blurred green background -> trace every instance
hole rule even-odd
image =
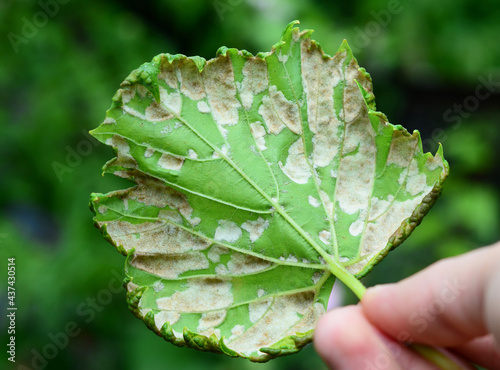
[[[399,280],[441,258],[463,253],[473,248],[491,243],[499,239],[500,178],[499,153],[500,143],[500,7],[497,1],[421,0],[322,1],[304,0],[129,1],[63,0],[42,1],[0,0],[0,206],[1,308],[6,307],[6,257],[17,258],[17,337],[16,369],[247,369],[320,369],[325,367],[311,345],[295,356],[281,358],[262,365],[172,346],[153,334],[127,310],[124,291],[118,288],[124,260],[92,225],[88,202],[91,191],[105,192],[130,185],[112,176],[100,177],[102,165],[113,156],[111,151],[85,134],[101,122],[121,81],[135,68],[163,51],[212,58],[220,45],[247,49],[253,53],[269,50],[290,20],[300,19],[302,28],[316,29],[313,37],[332,55],[345,37],[362,65],[372,74],[378,109],[386,113],[390,121],[421,132],[426,150],[435,151],[439,140],[452,169],[442,197],[410,239],[385,259],[364,282],[368,285]],[[67,322],[77,334],[66,339]],[[2,349],[8,341],[6,330],[1,329]],[[0,368],[8,365],[6,353],[2,350]],[[2,329],[8,324],[4,313],[0,318]],[[50,359],[43,361],[38,354],[45,353]]]

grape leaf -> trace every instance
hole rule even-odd
[[[423,152],[418,131],[410,135],[402,126],[389,124],[384,114],[376,111],[370,75],[358,65],[345,40],[332,58],[310,37],[312,30],[300,32],[292,21],[270,52],[257,54],[221,47],[215,59],[162,54],[132,72],[122,83],[103,122],[91,135],[115,149],[116,157],[106,164],[103,171],[134,181],[134,188],[90,196],[96,225],[126,258],[127,301],[132,312],[157,334],[176,345],[244,357],[261,362],[297,351],[311,341],[316,321],[324,313],[335,278],[353,279],[363,276],[392,249],[410,235],[437,198],[449,170],[440,146],[435,156]]]

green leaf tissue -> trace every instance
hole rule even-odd
[[[253,55],[247,51],[221,47],[213,60],[162,53],[129,74],[116,93],[103,123],[90,133],[101,142],[114,148],[116,157],[105,164],[103,171],[130,180],[135,186],[105,194],[93,193],[90,201],[95,223],[106,239],[124,256],[128,308],[158,335],[175,345],[240,357],[259,362],[294,353],[312,341],[315,324],[326,308],[335,279],[339,279],[361,298],[365,289],[359,280],[392,249],[404,242],[438,198],[449,168],[440,148],[434,156],[423,151],[419,134],[389,123],[385,115],[376,110],[370,75],[358,65],[345,40],[335,54],[329,57],[311,37],[312,30],[300,31],[292,21],[269,52]]]

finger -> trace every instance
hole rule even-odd
[[[314,343],[317,352],[331,369],[350,370],[354,369],[365,370],[398,370],[402,369],[427,370],[436,369],[430,363],[411,350],[388,338],[369,323],[363,314],[361,306],[347,306],[330,311],[321,318],[316,327]]]
[[[500,307],[500,297],[499,293],[500,281],[500,263],[497,261],[492,278],[490,279],[487,287],[486,288],[485,311],[486,321],[489,330],[493,335],[496,340],[497,348],[500,348],[500,316],[498,307]]]
[[[413,342],[446,347],[461,345],[479,336],[487,335],[488,331],[484,315],[485,288],[500,258],[500,243],[495,246],[485,247],[458,257],[443,260],[398,283],[368,289],[361,303],[365,315],[372,323],[392,337],[404,342]]]
[[[500,351],[498,348],[492,335],[491,334],[483,337],[477,338],[461,346],[449,349],[454,353],[467,360],[478,365],[491,370],[500,370]]]

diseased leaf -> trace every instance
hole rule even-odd
[[[91,133],[99,140],[115,148],[116,157],[105,165],[104,171],[132,180],[137,186],[105,194],[93,194],[91,202],[96,224],[107,238],[126,258],[126,284],[130,309],[156,333],[174,344],[262,361],[296,352],[311,340],[316,321],[325,311],[335,275],[348,283],[364,275],[393,248],[401,243],[416,227],[440,193],[448,168],[440,147],[436,155],[424,154],[418,132],[410,134],[402,127],[389,124],[384,114],[376,112],[370,76],[358,65],[345,41],[331,58],[310,37],[311,31],[300,32],[293,21],[269,53],[252,54],[234,49],[221,48],[213,60],[162,53],[130,74],[117,92],[103,124]]]

